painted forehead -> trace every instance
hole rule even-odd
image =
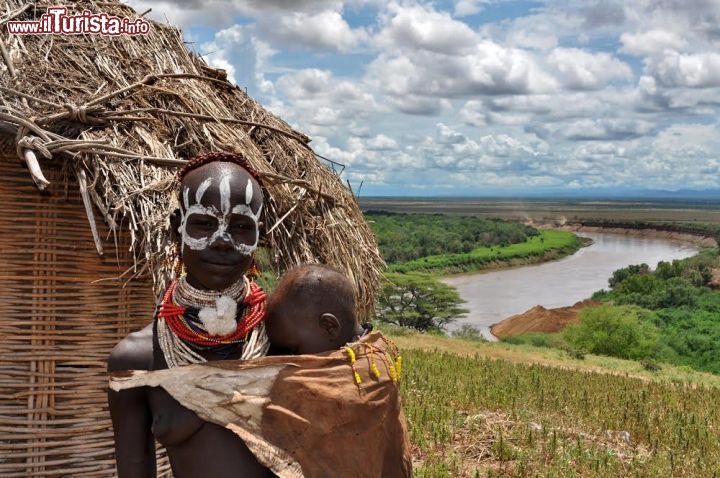
[[[181,205],[186,211],[188,206],[195,204],[201,204],[207,206],[214,206],[218,209],[222,208],[224,202],[228,200],[231,207],[240,204],[247,204],[255,213],[259,210],[263,201],[262,191],[258,183],[245,169],[233,163],[218,162],[204,165],[188,173],[183,180],[181,186]]]

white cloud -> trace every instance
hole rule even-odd
[[[555,48],[558,44],[558,38],[552,33],[548,31],[540,32],[522,29],[514,29],[509,31],[506,37],[506,43],[510,46],[534,50],[539,50],[543,51]]]
[[[489,41],[482,41],[471,52],[461,56],[452,56],[420,51],[401,55],[380,54],[368,67],[369,81],[378,87],[393,95],[404,95],[411,94],[443,97],[448,98],[488,94],[518,94],[553,91],[557,86],[556,80],[547,74],[538,66],[530,55],[520,49],[508,49]]]
[[[403,95],[389,98],[391,104],[396,110],[409,115],[428,116],[436,116],[451,109],[450,101],[440,98],[421,96],[410,94]]]
[[[352,29],[339,12],[328,10],[316,13],[293,12],[280,15],[269,15],[260,19],[259,24],[259,30],[261,35],[275,43],[282,43],[290,47],[297,46],[330,50],[347,51],[358,46],[368,38],[367,32],[362,28]]]
[[[625,63],[605,52],[592,53],[575,48],[556,48],[548,57],[549,64],[557,71],[559,80],[572,89],[599,89],[613,79],[630,80],[633,76],[631,68]]]
[[[329,89],[332,77],[332,73],[327,70],[322,70],[313,68],[306,69],[282,76],[277,82],[277,87],[281,88],[286,96],[295,99],[300,99],[310,97],[324,93]]]
[[[128,4],[140,13],[152,8],[149,18],[162,22],[167,18],[172,24],[184,27],[200,24],[207,24],[217,27],[222,27],[232,24],[237,15],[257,16],[272,15],[288,12],[295,13],[299,12],[314,13],[326,10],[336,10],[342,7],[343,0],[199,0],[128,0]]]
[[[565,124],[556,124],[557,132],[563,137],[570,140],[623,140],[643,136],[649,133],[653,130],[654,124],[650,122],[641,120],[620,118],[603,118],[601,119],[583,119]]]
[[[288,103],[292,104],[292,111],[287,115],[297,122],[300,129],[310,134],[328,137],[351,126],[354,130],[361,131],[365,129],[359,124],[381,109],[372,93],[362,84],[335,77],[330,71],[310,68],[282,75],[274,84],[275,91],[286,98]],[[369,136],[369,130],[361,134]],[[350,133],[354,136],[362,135]]]
[[[240,86],[255,88],[262,93],[272,93],[272,84],[268,82],[264,76],[268,61],[275,51],[252,35],[252,27],[234,25],[216,33],[212,41],[201,44],[200,49],[209,65],[226,70],[230,81]]]
[[[454,11],[454,16],[459,17],[474,15],[482,11],[484,5],[490,2],[487,0],[457,0],[455,4]]]
[[[382,30],[375,38],[375,43],[386,50],[394,50],[409,51],[425,50],[450,55],[459,55],[471,52],[478,42],[478,38],[474,31],[466,24],[451,18],[449,14],[432,10],[431,8],[418,5],[407,7],[395,6],[393,14],[387,21]]]
[[[487,125],[487,119],[485,109],[482,102],[477,100],[470,100],[462,107],[459,113],[459,117],[468,125],[481,127]]]
[[[689,54],[682,54],[672,51],[666,51],[662,57],[651,59],[647,66],[647,72],[656,78],[659,83],[667,87],[686,87],[697,88],[716,87],[720,86],[720,54],[715,52],[708,52]]]
[[[717,157],[717,152],[720,151],[720,128],[715,124],[676,124],[669,127],[660,132],[654,142],[655,149],[659,152],[668,155],[686,157],[695,157],[700,156],[713,157]]]
[[[639,33],[623,33],[620,38],[623,45],[621,51],[632,55],[645,56],[660,53],[667,49],[678,50],[687,46],[687,42],[676,32],[658,29],[651,30]]]
[[[374,137],[367,140],[367,149],[372,150],[384,151],[387,150],[396,150],[399,146],[397,141],[383,134],[379,134]]]

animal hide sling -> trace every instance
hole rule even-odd
[[[405,418],[401,407],[398,385],[401,363],[397,358],[397,350],[378,332],[373,332],[339,350],[315,355],[281,356],[266,357],[245,361],[214,361],[154,371],[113,372],[109,386],[116,391],[143,386],[161,387],[180,403],[206,421],[218,424],[231,430],[243,440],[261,463],[281,478],[302,477],[308,478],[346,476],[376,478],[409,478],[411,474],[410,446]]]

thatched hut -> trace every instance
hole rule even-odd
[[[148,323],[156,295],[167,279],[165,220],[173,204],[170,192],[175,169],[194,154],[214,149],[242,153],[262,176],[266,186],[265,243],[275,272],[300,262],[323,262],[339,267],[355,280],[361,312],[370,312],[382,258],[355,199],[336,174],[314,155],[308,140],[227,81],[223,71],[210,68],[201,58],[186,49],[179,29],[152,22],[149,34],[136,36],[66,35],[7,35],[4,25],[0,37],[0,326],[0,477],[60,476],[114,476],[113,442],[106,402],[105,357],[124,335]],[[6,0],[0,4],[0,25],[12,20],[38,20],[55,1]],[[116,1],[81,0],[67,3],[69,14],[83,10],[136,19],[137,12]]]

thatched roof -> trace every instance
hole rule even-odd
[[[266,205],[263,212],[267,246],[276,273],[302,262],[320,262],[340,267],[356,281],[362,311],[370,311],[382,261],[374,238],[351,191],[329,167],[319,161],[308,144],[309,139],[261,107],[240,88],[228,82],[223,71],[212,68],[186,48],[179,29],[151,21],[150,34],[133,36],[69,35],[2,35],[0,48],[0,148],[12,151],[33,170],[36,157],[40,167],[31,174],[40,188],[43,184],[41,169],[56,161],[79,180],[90,221],[105,220],[113,232],[125,226],[132,232],[136,266],[133,275],[151,271],[159,289],[167,275],[162,262],[167,248],[167,217],[174,204],[172,178],[178,166],[197,153],[220,149],[242,153],[260,174],[266,186]],[[0,20],[37,20],[55,0],[5,0],[0,8]],[[132,8],[115,1],[82,0],[64,3],[72,14],[86,10],[134,19],[139,16]],[[106,238],[96,238],[99,253]]]

